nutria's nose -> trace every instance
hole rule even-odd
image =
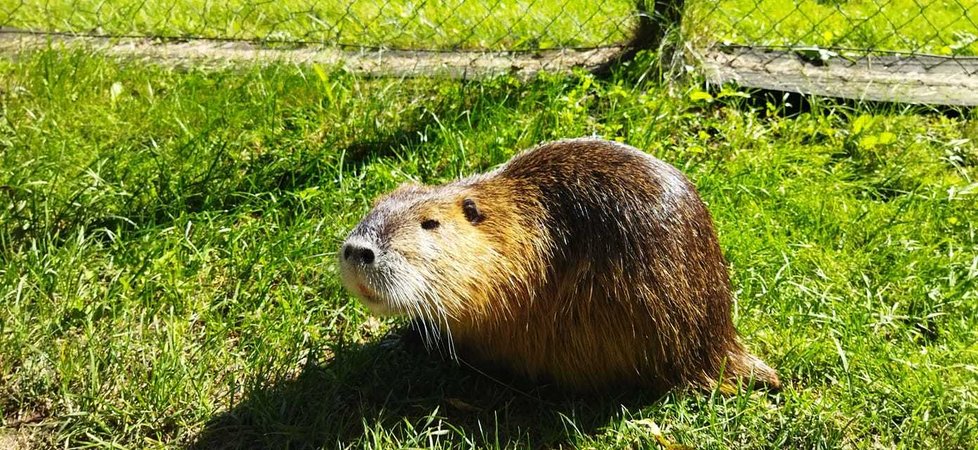
[[[347,243],[343,245],[342,253],[344,261],[347,261],[353,263],[360,263],[368,265],[373,263],[375,259],[375,254],[373,249],[366,245],[355,243]]]

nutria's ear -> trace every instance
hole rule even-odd
[[[473,224],[478,224],[484,220],[484,216],[478,207],[475,201],[471,199],[467,198],[462,202],[463,213],[468,221]]]

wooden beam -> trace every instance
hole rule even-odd
[[[735,83],[739,86],[866,101],[967,106],[978,106],[978,57],[948,57],[917,55],[874,55],[851,57],[813,49],[789,50],[765,50],[735,47],[725,48],[718,47],[706,51],[697,58],[709,81],[715,84]]]
[[[107,55],[149,63],[168,64],[179,67],[221,67],[233,64],[289,63],[303,65],[319,64],[342,67],[349,71],[369,76],[411,77],[416,76],[443,76],[457,78],[478,78],[508,73],[527,78],[541,71],[570,72],[577,67],[592,70],[621,51],[621,47],[607,47],[588,49],[557,49],[532,52],[450,51],[429,51],[389,50],[378,48],[346,49],[328,45],[306,45],[290,46],[272,43],[268,45],[244,41],[197,39],[159,39],[132,37],[77,36],[67,34],[47,34],[0,28],[0,58],[16,58],[24,52],[48,49],[84,49]]]

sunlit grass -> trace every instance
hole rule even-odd
[[[587,75],[541,76],[526,83],[506,77],[482,81],[365,79],[341,72],[282,65],[208,72],[123,63],[82,52],[43,51],[0,63],[0,406],[4,422],[0,436],[31,436],[35,447],[181,447],[196,441],[215,447],[518,447],[562,443],[573,446],[655,448],[656,427],[668,441],[703,448],[835,448],[844,447],[967,448],[978,440],[978,347],[978,236],[978,131],[973,113],[951,116],[925,111],[815,103],[810,111],[787,118],[776,105],[726,103],[633,82],[634,74],[601,81]],[[736,288],[736,324],[750,347],[779,370],[787,388],[782,394],[726,396],[677,392],[664,399],[580,398],[524,386],[510,387],[403,346],[380,345],[399,321],[373,319],[339,286],[333,255],[342,237],[369,207],[371,199],[405,181],[439,182],[489,169],[539,141],[592,134],[624,140],[679,167],[694,181],[714,215]]]
[[[297,0],[212,2],[208,1],[152,2],[130,0],[25,2],[14,0],[0,0],[0,24],[25,29],[134,35],[253,39],[290,42],[301,41],[358,46],[376,46],[417,49],[528,49],[609,45],[624,40],[629,34],[635,14],[629,1],[588,2],[579,0],[486,2],[459,0],[437,0],[417,2],[398,0],[379,2],[359,0],[320,2]]]
[[[940,1],[890,0],[837,0],[815,1],[743,0],[698,0],[690,3],[687,24],[699,38],[745,45],[798,46],[813,46],[868,50],[893,51],[950,55],[978,55],[978,1],[972,0]]]
[[[0,0],[0,25],[24,29],[121,35],[255,39],[277,42],[310,42],[345,45],[437,50],[456,49],[527,50],[564,47],[587,47],[620,44],[629,38],[638,13],[632,1],[621,0],[590,2],[577,0],[494,2],[459,0],[373,2],[360,0],[317,2],[298,0],[267,2],[237,0],[230,2],[192,1],[170,2],[122,0],[55,0],[39,2]],[[978,55],[978,1],[852,0],[803,1],[757,0],[698,0],[688,2],[684,18],[688,39],[749,45],[811,46],[929,53],[943,55]]]

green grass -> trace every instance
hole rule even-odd
[[[195,1],[168,2],[137,0],[56,0],[40,2],[25,2],[21,0],[0,0],[0,25],[27,29],[122,34],[255,39],[268,39],[274,41],[305,41],[418,49],[528,49],[606,45],[625,40],[635,15],[630,0],[595,2],[576,0],[545,1],[527,0],[496,2],[453,0],[406,1],[394,0],[381,2],[362,0],[319,2],[300,0],[271,1],[237,0],[229,2]]]
[[[839,47],[843,48],[926,53],[942,55],[973,56],[978,55],[978,0],[927,1],[905,0],[819,0],[796,1],[768,0],[700,0],[692,2],[687,22],[692,34],[716,41],[747,45]]]
[[[265,39],[272,41],[305,41],[419,49],[529,49],[610,45],[623,42],[630,36],[637,12],[633,1],[617,0],[594,2],[576,0],[487,2],[466,0],[436,0],[416,2],[397,0],[379,2],[360,0],[317,2],[300,0],[215,2],[204,0],[169,2],[137,0],[48,0],[44,1],[0,0],[0,25],[24,29],[133,35],[196,36],[215,38]],[[787,1],[777,0],[689,0],[685,23],[689,38],[749,45],[838,47],[970,56],[978,55],[978,0],[823,0]]]
[[[704,101],[701,93],[634,83],[631,72],[603,81],[585,75],[541,76],[524,83],[508,76],[484,81],[365,79],[335,70],[278,65],[217,71],[177,70],[63,50],[31,53],[0,62],[0,379],[0,446],[151,448],[199,444],[204,447],[536,447],[544,444],[604,448],[656,448],[653,422],[670,441],[702,448],[973,448],[978,431],[978,128],[973,111],[955,117],[934,112],[819,103],[795,116],[724,91],[720,100]],[[714,215],[736,288],[736,323],[751,348],[778,369],[787,387],[779,395],[676,392],[659,401],[638,397],[583,398],[515,382],[501,383],[384,338],[403,322],[374,319],[338,285],[334,256],[340,240],[368,209],[372,198],[406,181],[440,182],[489,169],[522,149],[544,140],[592,134],[621,139],[678,166],[696,183]]]

